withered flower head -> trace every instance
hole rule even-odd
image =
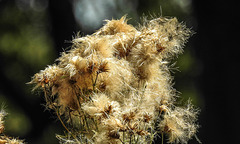
[[[66,130],[68,134],[67,136],[57,136],[60,141],[82,143],[94,143],[98,144],[107,143],[151,143],[157,135],[156,128],[161,133],[167,134],[170,143],[187,142],[197,131],[197,112],[190,104],[186,107],[182,108],[175,106],[176,102],[176,91],[173,87],[171,74],[169,68],[172,59],[177,55],[183,52],[183,47],[193,32],[175,18],[169,18],[161,17],[150,20],[145,19],[144,23],[140,27],[136,28],[131,25],[127,24],[126,15],[119,20],[106,20],[106,24],[100,29],[93,34],[82,37],[78,35],[72,41],[72,47],[69,51],[63,52],[61,57],[57,59],[58,63],[48,67],[33,76],[31,83],[44,92],[46,102],[46,106],[54,111]]]

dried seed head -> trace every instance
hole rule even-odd
[[[151,134],[149,132],[142,130],[137,130],[137,132],[136,133],[141,136],[145,136]]]
[[[126,113],[122,115],[123,121],[127,123],[131,122],[131,120],[135,119],[136,113],[134,112],[128,112],[130,113]]]
[[[118,131],[112,130],[113,131],[109,131],[108,134],[109,137],[115,139],[119,139],[120,137],[120,135]]]
[[[181,108],[177,107],[172,111],[169,113],[164,115],[164,119],[160,124],[160,128],[164,133],[168,134],[170,144],[171,143],[175,142],[177,143],[182,142],[180,143],[185,143],[195,134],[198,127],[198,126],[195,122],[198,111],[194,110],[192,107],[192,105],[188,104],[189,105],[185,108]]]
[[[147,123],[152,119],[152,116],[150,115],[146,114],[144,115],[143,116],[143,121]]]
[[[100,64],[97,71],[98,75],[99,73],[108,72],[109,70],[109,69],[107,65],[107,62],[104,62],[100,63]]]
[[[181,108],[174,106],[177,93],[173,87],[171,74],[169,68],[170,59],[182,52],[182,48],[191,34],[191,30],[187,28],[183,23],[179,23],[176,18],[166,18],[162,17],[151,20],[146,20],[143,25],[137,29],[127,23],[126,16],[124,16],[119,20],[108,20],[104,26],[94,34],[83,37],[78,36],[72,40],[72,49],[63,53],[58,59],[58,63],[48,67],[35,75],[31,82],[44,91],[45,96],[48,107],[54,110],[62,116],[59,117],[62,123],[61,117],[65,116],[72,128],[79,131],[71,133],[74,139],[70,142],[80,142],[79,138],[82,138],[90,143],[123,143],[127,142],[144,143],[151,143],[155,133],[147,131],[156,129],[155,125],[158,125],[159,131],[165,133],[169,136],[169,142],[185,142],[189,139],[196,133],[198,126],[195,124],[197,112],[193,110],[192,106]],[[81,134],[79,137],[74,136]],[[137,139],[133,138],[137,135]]]
[[[110,20],[112,21],[107,20],[106,19],[107,23],[105,26],[95,33],[97,35],[114,35],[118,33],[123,33],[136,32],[136,29],[132,26],[127,24],[126,16],[124,16],[119,20]]]

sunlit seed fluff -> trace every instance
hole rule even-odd
[[[7,112],[2,108],[0,111],[0,144],[23,144],[25,143],[24,140],[19,140],[21,139],[11,137],[6,135],[4,132],[5,127],[4,126],[4,120],[7,114]]]
[[[198,111],[194,109],[193,108],[191,104],[187,104],[189,105],[185,108],[176,107],[176,108],[165,115],[164,114],[164,119],[160,124],[160,129],[161,129],[163,133],[165,133],[169,136],[168,141],[171,143],[175,142],[177,143],[181,142],[182,143],[186,143],[189,139],[193,138],[192,137],[196,132],[198,127],[195,123],[197,119],[196,118]]]
[[[198,126],[196,123],[197,117],[197,112],[189,103],[187,107],[182,108],[175,106],[177,95],[172,83],[173,78],[169,70],[170,60],[183,51],[183,47],[187,40],[191,35],[191,30],[187,28],[183,23],[179,23],[176,18],[168,18],[162,17],[151,20],[146,20],[141,27],[136,28],[131,25],[127,24],[126,15],[119,20],[106,20],[106,24],[100,29],[93,34],[82,37],[78,35],[72,41],[72,48],[62,53],[61,57],[57,58],[57,63],[35,74],[31,82],[43,91],[46,99],[46,106],[54,111],[68,133],[66,136],[56,136],[62,142],[91,143],[100,144],[105,143],[109,144],[122,143],[151,143],[159,132],[167,135],[169,143],[187,142],[197,131]]]
[[[0,134],[3,133],[4,129],[5,129],[4,124],[4,119],[7,114],[5,111],[6,110],[1,109],[0,112]]]
[[[161,54],[162,53],[160,57],[170,58],[173,56],[182,52],[182,46],[186,43],[188,38],[192,35],[193,32],[189,29],[182,23],[179,23],[177,19],[175,18],[166,18],[162,17],[148,21],[145,26],[140,30],[147,34],[145,38],[148,43],[155,40],[156,48],[161,48],[162,50]]]
[[[31,82],[28,83],[32,84],[35,83],[37,84],[33,90],[34,90],[39,87],[40,87],[40,86],[44,88],[44,87],[48,87],[53,85],[54,82],[58,81],[59,78],[64,75],[64,70],[58,66],[54,64],[55,65],[49,66],[44,70],[42,70],[38,73],[34,75]]]
[[[120,107],[117,101],[111,101],[106,95],[102,94],[96,94],[92,97],[92,101],[88,101],[90,102],[84,104],[82,108],[85,112],[87,112],[90,116],[100,118],[98,119],[106,118],[110,118],[110,117],[115,115],[119,113]]]
[[[114,35],[118,33],[129,33],[133,32],[134,33],[138,31],[132,26],[127,24],[127,21],[126,16],[124,16],[119,20],[106,20],[106,22],[107,22],[105,26],[104,26],[94,34],[99,35]]]

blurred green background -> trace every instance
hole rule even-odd
[[[87,0],[0,0],[0,99],[0,103],[9,114],[5,120],[7,134],[16,137],[24,139],[29,143],[39,144],[46,143],[59,143],[54,134],[63,134],[64,130],[54,114],[45,110],[43,97],[43,93],[31,93],[32,86],[25,84],[30,81],[32,76],[49,65],[53,64],[55,60],[63,50],[69,48],[72,37],[80,31],[83,36],[94,32],[103,25],[105,19],[119,18],[124,15],[128,14],[130,24],[137,25],[140,21],[141,16],[145,15],[166,16],[176,17],[197,33],[191,38],[184,48],[185,52],[176,59],[177,61],[171,72],[175,77],[175,88],[181,93],[178,101],[185,101],[190,98],[194,104],[201,109],[201,113],[199,117],[199,123],[201,126],[197,135],[202,142],[216,142],[213,137],[207,138],[210,134],[207,130],[206,126],[213,130],[218,127],[213,120],[207,125],[207,117],[214,118],[221,112],[210,103],[214,102],[207,93],[215,95],[209,88],[220,81],[207,81],[210,79],[217,80],[218,75],[214,75],[216,70],[211,68],[216,62],[211,54],[214,54],[213,50],[208,49],[209,45],[215,42],[209,41],[211,35],[207,35],[209,30],[216,31],[224,24],[217,25],[216,30],[214,26],[208,27],[207,23],[221,18],[214,15],[220,11],[217,6],[215,7],[215,3],[210,3],[198,2],[191,0]],[[215,18],[213,20],[205,15],[214,11],[210,15]],[[198,143],[194,137],[189,143]],[[225,3],[216,3],[223,7]],[[218,50],[223,50],[220,45]],[[211,113],[207,114],[208,109]],[[222,95],[218,93],[219,98]],[[216,84],[214,88],[218,88]],[[217,8],[216,10],[210,8]]]

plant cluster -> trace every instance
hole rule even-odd
[[[17,139],[19,138],[13,138],[8,136],[4,134],[4,128],[5,130],[4,123],[4,118],[5,118],[7,114],[3,109],[1,110],[0,111],[0,144],[22,144],[25,142],[22,140]]]
[[[125,15],[120,20],[107,20],[105,25],[93,34],[82,37],[78,35],[72,40],[72,45],[71,49],[63,53],[56,61],[56,63],[34,75],[31,83],[36,85],[34,89],[40,89],[44,92],[46,103],[46,107],[54,111],[67,132],[65,136],[56,135],[61,143],[87,143],[104,144],[111,143],[115,144],[120,143],[128,144],[148,143],[152,143],[154,138],[159,134],[162,138],[166,135],[169,143],[186,143],[197,131],[198,126],[196,123],[198,111],[189,103],[184,107],[180,107],[176,106],[177,93],[173,86],[170,70],[170,64],[171,60],[183,51],[182,48],[193,32],[182,23],[179,23],[176,18],[170,18],[162,17],[150,20],[145,18],[142,24],[136,28],[128,24]]]

